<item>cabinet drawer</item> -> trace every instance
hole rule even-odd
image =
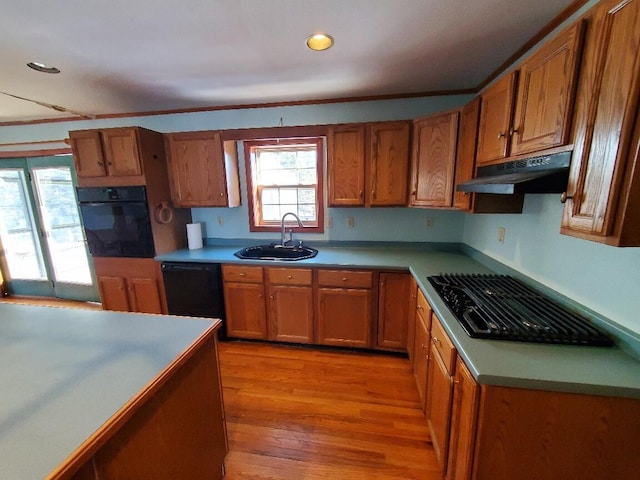
[[[222,267],[223,278],[225,282],[259,283],[263,282],[263,267],[250,266],[224,265]]]
[[[312,273],[311,269],[283,268],[267,268],[266,272],[268,280],[271,284],[296,285],[302,286],[303,285],[311,285],[312,281]]]
[[[432,314],[432,324],[431,328],[432,344],[438,352],[450,375],[453,375],[455,369],[456,351],[455,347],[449,338],[435,314]]]
[[[320,270],[318,273],[318,284],[322,286],[327,286],[347,288],[371,288],[372,284],[372,272],[336,270]]]
[[[416,309],[417,313],[425,326],[429,331],[431,327],[431,321],[432,311],[431,307],[423,293],[418,288],[417,297],[417,302]]]

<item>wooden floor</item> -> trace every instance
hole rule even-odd
[[[408,359],[393,356],[323,351],[295,347],[239,342],[220,342],[220,362],[230,451],[226,461],[226,480],[251,479],[296,480],[311,479],[360,480],[406,480],[410,479],[437,480],[441,478],[419,403],[418,396]]]

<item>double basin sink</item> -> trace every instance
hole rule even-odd
[[[277,244],[270,244],[268,245],[262,245],[246,247],[234,253],[235,256],[241,259],[293,261],[308,259],[316,256],[318,252],[315,248],[300,245],[292,246],[285,246]]]

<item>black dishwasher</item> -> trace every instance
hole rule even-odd
[[[181,262],[163,262],[161,266],[162,271],[169,314],[213,318],[218,318],[224,321],[219,333],[219,338],[224,338],[226,327],[224,320],[225,312],[221,268],[221,264]]]

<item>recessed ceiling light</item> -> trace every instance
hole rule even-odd
[[[39,62],[28,62],[27,66],[39,72],[53,74],[61,73],[59,69],[55,67],[51,67]]]
[[[315,51],[322,51],[327,49],[331,47],[334,43],[334,39],[330,35],[322,33],[318,33],[308,37],[306,41],[307,46],[311,49]]]

